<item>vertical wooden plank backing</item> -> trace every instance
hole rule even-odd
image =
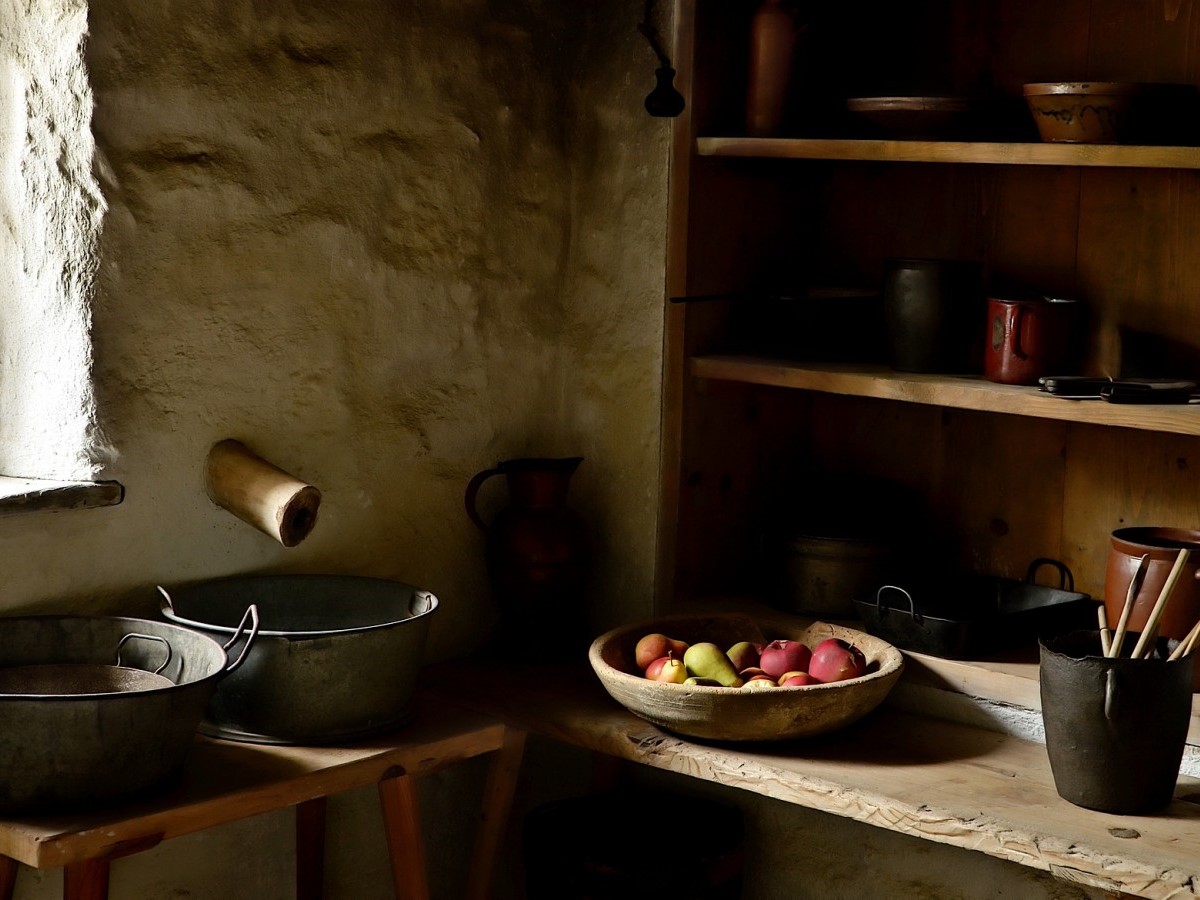
[[[1021,578],[1032,558],[1060,555],[1064,467],[1065,423],[867,400],[821,397],[815,402],[813,420],[824,426],[814,430],[814,470],[847,478],[874,476],[901,487],[893,496],[906,506],[873,511],[893,523],[897,538],[921,548],[929,557],[910,561],[929,574],[968,571]]]
[[[1071,424],[1068,434],[1068,466],[1063,520],[1064,560],[1073,568],[1080,589],[1102,597],[1110,533],[1118,527],[1148,525],[1196,528],[1200,525],[1200,439]]]
[[[1200,256],[1194,250],[1200,237],[1200,174],[1188,171],[1109,169],[1082,173],[1079,251],[1079,289],[1093,311],[1094,358],[1098,371],[1115,375],[1197,375],[1200,371],[1200,308],[1195,301],[1200,294]]]
[[[1195,84],[1200,81],[1200,46],[1197,33],[1200,21],[1195,0],[1095,0],[1092,4],[1091,35],[1088,56],[1088,78],[1103,80]]]

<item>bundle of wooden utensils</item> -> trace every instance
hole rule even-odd
[[[1130,655],[1132,659],[1152,658],[1158,640],[1159,623],[1191,554],[1188,549],[1181,549],[1148,617],[1144,627]],[[1115,632],[1109,632],[1105,607],[1101,605],[1098,609],[1101,647],[1105,657],[1114,658],[1119,656],[1124,645],[1130,617],[1149,559],[1149,555],[1143,555],[1129,584],[1124,605]],[[1180,640],[1168,656],[1168,660],[1176,660],[1191,653],[1200,637],[1200,621],[1196,622],[1184,638]]]

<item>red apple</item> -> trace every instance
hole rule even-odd
[[[639,669],[644,672],[652,662],[663,657],[672,656],[682,660],[684,652],[688,649],[688,643],[673,639],[661,633],[650,633],[640,639],[635,648],[635,661]]]
[[[645,677],[651,680],[662,682],[682,684],[688,677],[688,673],[682,661],[671,656],[667,656],[652,661],[646,670]]]
[[[856,654],[852,647],[832,640],[823,642],[814,651],[807,672],[820,682],[825,683],[840,681],[861,676],[866,668],[860,661],[862,654]]]
[[[780,687],[806,686],[821,683],[808,672],[796,672],[784,677],[779,683]]]
[[[754,675],[747,679],[746,678],[746,682],[753,681],[766,681],[772,684],[776,681],[769,676],[764,674],[760,675]]]
[[[866,667],[866,661],[865,656],[861,650],[840,638],[828,638],[816,646],[819,647],[826,644],[834,644],[850,651],[856,658],[864,671]],[[815,654],[816,648],[813,649]]]
[[[762,650],[759,665],[767,674],[777,679],[785,673],[793,671],[807,671],[812,654],[808,647],[801,642],[790,640],[775,640],[766,645]]]
[[[768,675],[765,671],[759,667],[749,667],[739,671],[738,675],[744,679],[742,680],[748,680],[752,677],[759,675]]]

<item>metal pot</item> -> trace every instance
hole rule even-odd
[[[815,616],[853,618],[858,616],[854,601],[872,596],[878,587],[887,580],[894,561],[894,548],[889,542],[871,538],[824,536],[797,534],[788,539],[783,547],[782,576],[779,605],[790,611]]]
[[[410,718],[412,696],[424,650],[430,619],[439,602],[433,594],[400,582],[357,576],[311,575],[261,575],[218,580],[163,594],[162,614],[171,621],[225,639],[233,633],[238,611],[253,603],[259,610],[263,626],[244,666],[217,689],[200,729],[203,733],[233,740],[281,744],[330,743],[357,739],[396,728]]]
[[[212,638],[175,625],[124,617],[41,616],[0,619],[0,667],[26,669],[45,666],[63,672],[71,668],[152,670],[163,664],[157,643],[139,642],[127,644],[127,666],[110,666],[113,650],[131,631],[168,642],[172,653],[160,675],[167,683],[139,690],[44,693],[7,689],[0,693],[0,813],[51,812],[83,808],[123,800],[160,786],[179,774],[204,710],[219,681],[240,665],[253,641],[253,628],[246,638],[242,654],[230,665],[225,648]]]

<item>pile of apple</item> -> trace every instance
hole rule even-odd
[[[842,681],[863,675],[866,670],[866,660],[862,651],[840,638],[827,638],[811,649],[801,641],[782,639],[763,644],[742,641],[725,650],[711,642],[687,643],[660,633],[650,633],[639,639],[635,649],[635,662],[646,678],[659,682],[752,689],[804,686]]]

